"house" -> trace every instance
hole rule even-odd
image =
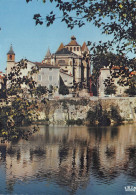
[[[39,69],[38,74],[35,76],[37,77],[36,80],[38,85],[45,86],[47,87],[49,91],[52,91],[53,89],[54,96],[57,96],[59,92],[60,76],[59,69],[61,69],[57,66],[54,66],[50,64],[44,63],[40,63],[36,62],[34,63]]]
[[[116,86],[116,93],[114,94],[111,95],[113,96],[126,96],[125,90],[129,88],[129,87],[130,86],[126,85],[127,79],[125,76],[122,85],[120,82],[121,78],[122,79],[120,75],[122,75],[123,74],[122,70],[122,67],[117,66],[113,66],[111,69],[108,67],[101,68],[100,71],[98,86],[98,93],[99,97],[103,97],[106,96],[105,91],[106,88],[105,83],[106,81],[111,80],[111,83],[115,85],[113,86]],[[128,68],[126,67],[124,67],[125,71],[127,71],[129,75],[129,77],[130,77],[132,73],[130,73]],[[120,74],[121,72],[122,72],[122,74]]]

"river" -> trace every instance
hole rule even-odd
[[[61,195],[65,194],[89,195],[126,194],[132,194],[131,190],[136,188],[136,124],[129,124],[116,127],[97,127],[75,126],[70,127],[54,126],[41,126],[39,131],[30,137],[28,141],[24,140],[20,140],[15,143],[0,144],[0,194],[30,194]],[[125,187],[129,191],[125,192]]]

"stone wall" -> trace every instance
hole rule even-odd
[[[40,114],[40,115],[39,119],[43,120],[47,120],[51,123],[66,123],[67,120],[71,120],[72,119],[76,120],[80,118],[81,119],[86,119],[87,113],[90,109],[94,110],[93,109],[96,105],[101,104],[101,105],[104,111],[105,110],[110,111],[111,107],[112,106],[116,107],[119,111],[120,115],[127,121],[132,120],[132,121],[136,121],[136,97],[126,97],[120,98],[122,97],[110,98],[109,97],[103,98],[92,97],[88,98],[68,98],[56,100],[52,100],[48,101],[46,105],[41,105]]]

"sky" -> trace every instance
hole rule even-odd
[[[94,27],[92,24],[88,23],[84,26],[80,28],[76,27],[72,30],[68,29],[65,23],[62,23],[59,19],[52,25],[47,28],[45,24],[41,25],[35,25],[35,21],[33,19],[34,14],[39,13],[44,16],[50,12],[53,4],[46,4],[42,3],[42,0],[33,0],[32,2],[26,3],[26,0],[0,0],[0,25],[1,29],[0,34],[0,71],[5,72],[7,57],[7,53],[10,48],[11,43],[15,54],[15,60],[16,62],[24,58],[34,62],[42,62],[43,59],[49,47],[51,53],[55,53],[62,41],[64,45],[69,43],[73,34],[76,38],[77,41],[81,46],[85,40],[85,42],[90,41],[97,41],[102,40],[106,41],[110,38],[105,35],[101,35],[101,31]],[[54,11],[57,12],[57,9]]]

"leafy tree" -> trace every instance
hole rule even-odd
[[[110,123],[110,117],[106,110],[103,110],[101,104],[99,104],[95,106],[93,110],[89,110],[87,114],[87,120],[89,120],[90,124],[93,124],[94,125],[97,121],[99,125],[110,125],[111,121]]]
[[[65,95],[69,94],[69,89],[68,88],[64,83],[61,77],[60,78],[60,83],[59,94]]]
[[[125,90],[125,93],[129,94],[131,96],[135,96],[136,94],[136,75],[132,76],[132,78],[130,80],[129,84],[129,88]]]
[[[105,83],[104,81],[105,87],[104,92],[107,96],[108,95],[116,94],[117,87],[112,80],[112,78],[107,78],[109,79],[106,79]]]
[[[119,113],[119,111],[117,107],[111,106],[111,119],[118,123],[122,122],[123,119],[122,118]]]
[[[19,130],[18,126],[19,127],[25,124],[31,124],[34,119],[35,121],[38,117],[39,97],[46,91],[40,90],[33,78],[33,75],[37,73],[38,72],[38,68],[36,67],[32,67],[32,70],[28,72],[28,74],[24,76],[22,74],[23,70],[27,68],[27,61],[25,60],[21,60],[17,65],[13,67],[11,71],[8,75],[7,78],[7,82],[6,97],[0,108],[0,133],[4,138],[9,139],[16,139],[20,137],[20,136],[23,137],[27,138],[28,134],[30,134],[36,130],[35,126],[31,132],[27,132]]]
[[[106,95],[111,95],[116,93],[116,89],[117,87],[113,84],[109,85],[107,85],[104,91]]]
[[[47,92],[47,88],[48,87],[39,85],[35,90],[34,88],[34,92],[35,96],[36,96],[40,97],[45,95]]]

